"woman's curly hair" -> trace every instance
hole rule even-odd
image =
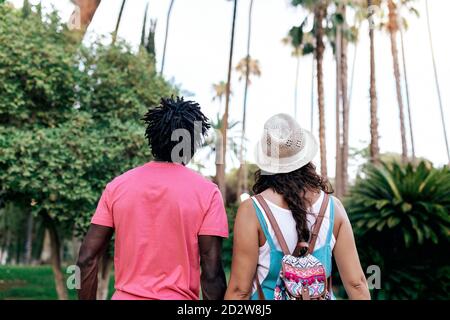
[[[307,191],[315,192],[322,191],[329,194],[333,192],[332,188],[326,179],[318,174],[315,167],[311,162],[301,168],[289,173],[271,174],[265,173],[259,170],[255,173],[255,183],[253,187],[253,193],[258,194],[268,189],[271,189],[278,194],[282,195],[292,213],[294,219],[296,223],[296,228],[298,236],[298,241],[309,241],[310,233],[307,223],[307,218],[308,210],[312,204],[308,202],[305,196]]]

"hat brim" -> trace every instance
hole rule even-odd
[[[274,174],[283,173],[288,173],[299,169],[312,161],[316,155],[318,151],[319,147],[317,142],[313,135],[307,130],[303,130],[304,134],[304,147],[301,151],[294,155],[290,157],[284,158],[276,158],[267,156],[263,151],[261,143],[261,139],[256,145],[254,151],[256,165],[263,171]]]

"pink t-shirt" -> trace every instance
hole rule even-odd
[[[228,237],[228,223],[221,195],[216,185],[193,171],[179,164],[156,162],[151,162],[127,172],[116,178],[106,186],[91,223],[115,228],[115,292],[112,299],[159,299],[166,300],[199,299],[200,274],[198,236],[205,235]]]

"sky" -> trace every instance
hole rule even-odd
[[[165,64],[164,76],[180,86],[188,97],[199,102],[205,114],[214,120],[224,108],[214,97],[213,84],[226,80],[230,42],[233,2],[222,0],[176,0],[172,10]],[[291,48],[281,42],[293,25],[299,25],[306,15],[303,10],[291,6],[288,0],[254,0],[252,25],[251,56],[259,61],[263,76],[253,79],[248,95],[247,132],[248,160],[253,160],[253,147],[260,135],[265,121],[273,115],[282,112],[294,115],[294,92],[296,60],[291,55]],[[447,163],[443,132],[427,34],[424,0],[416,0],[416,7],[422,15],[409,17],[409,28],[405,35],[406,56],[416,154],[430,160],[437,165],[443,165]],[[376,67],[379,110],[378,115],[381,152],[401,152],[400,130],[390,43],[389,38],[385,32],[376,32]],[[360,29],[360,39],[356,52],[353,44],[349,48],[349,74],[355,57],[355,71],[352,98],[350,108],[350,126],[349,130],[350,148],[364,149],[370,141],[369,122],[369,44],[367,24]],[[450,45],[445,22],[450,11],[450,0],[429,0],[432,32],[447,126],[450,127]],[[328,175],[335,176],[335,65],[331,51],[328,47],[324,62],[326,134]],[[144,11],[147,0],[127,0],[118,36],[135,46],[139,44]],[[298,89],[298,106],[297,119],[304,128],[311,129],[311,102],[312,56],[305,56],[300,63],[300,83]],[[122,0],[103,0],[88,30],[87,43],[99,35],[109,35],[114,29]],[[249,0],[240,0],[238,5],[233,66],[246,55]],[[170,0],[149,0],[149,14],[152,19],[157,19],[156,38],[156,51],[158,67],[161,62],[167,11]],[[239,75],[234,72],[231,85],[233,93],[230,104],[230,120],[240,121],[242,117],[244,83],[238,79]],[[63,19],[68,20],[74,5],[68,0],[42,0],[43,5],[48,8],[52,5],[59,11]],[[315,98],[313,134],[318,137],[318,116]],[[350,174],[354,176],[359,161],[350,159]],[[13,4],[20,6],[24,0],[12,0]],[[315,159],[315,164],[320,165],[318,155]],[[237,130],[233,135],[240,135]]]

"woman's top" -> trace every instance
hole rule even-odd
[[[273,229],[263,208],[255,197],[252,197],[253,204],[258,219],[265,236],[266,240],[263,246],[259,248],[259,254],[257,270],[257,275],[266,299],[272,300],[274,295],[274,291],[281,267],[281,260],[284,256]],[[332,262],[332,253],[336,240],[333,234],[334,218],[334,199],[330,196],[329,201],[319,233],[316,241],[315,248],[312,254],[324,265],[327,277],[331,276]],[[298,242],[298,237],[296,229],[296,223],[290,210],[282,208],[265,199],[273,214],[277,222],[290,251],[293,252]],[[321,191],[320,197],[311,207],[307,216],[307,222],[309,230],[311,231],[319,212],[325,193]],[[255,280],[253,284],[252,300],[258,299],[258,295]]]

